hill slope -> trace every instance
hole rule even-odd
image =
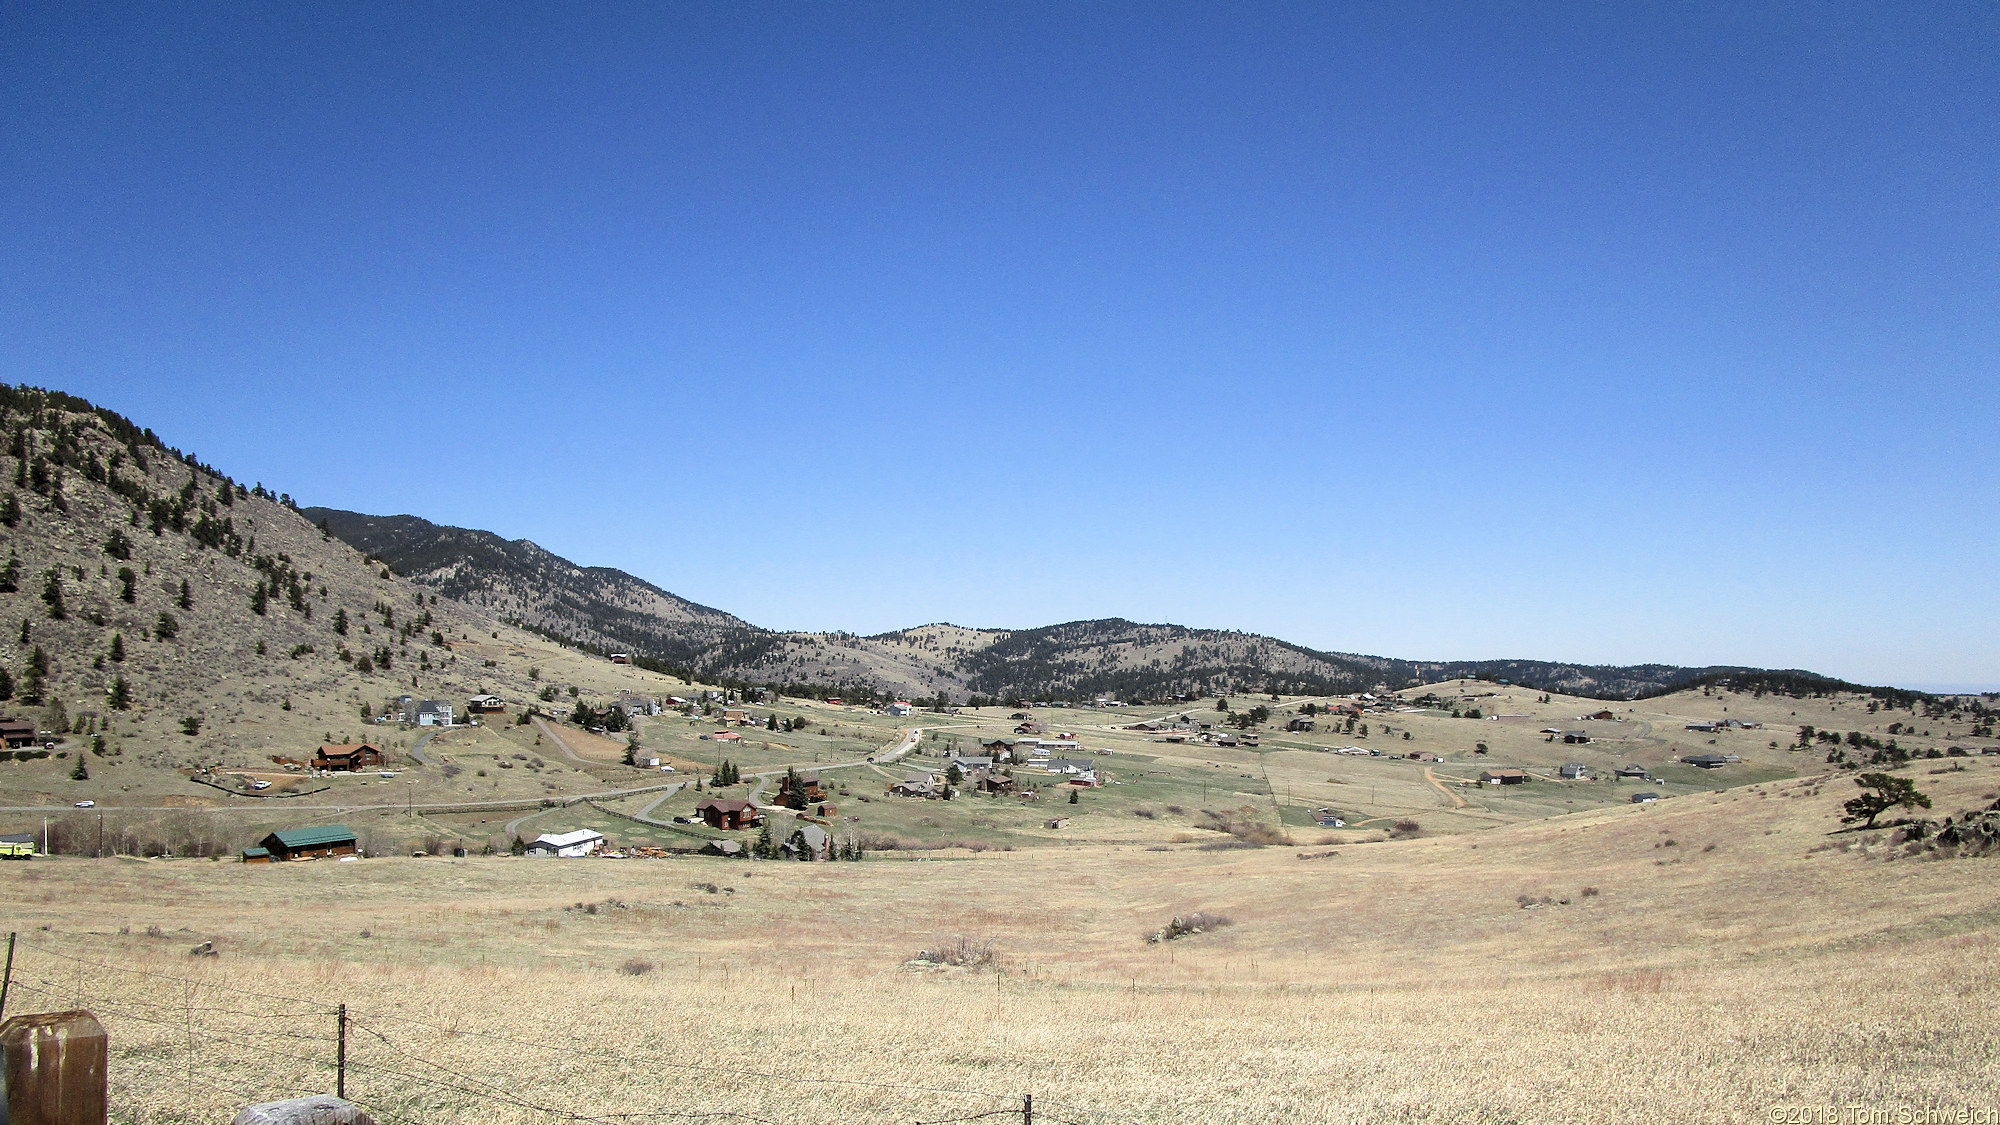
[[[689,664],[745,631],[760,632],[734,616],[676,596],[618,569],[577,565],[526,540],[509,541],[490,532],[439,525],[410,515],[376,516],[312,506],[300,514],[363,553],[385,560],[397,574],[416,584],[534,630],[609,649],[643,653],[678,664]]]
[[[1464,677],[1502,679],[1562,693],[1603,698],[1641,698],[1695,683],[1758,672],[1743,667],[1597,666],[1530,660],[1422,661],[1320,651],[1256,634],[1104,619],[1017,630],[975,629],[941,623],[872,636],[774,632],[683,599],[618,569],[579,566],[524,540],[510,542],[490,533],[443,526],[410,516],[379,517],[310,507],[302,514],[426,588],[473,603],[522,626],[577,644],[640,653],[723,680],[905,697],[1088,699],[1101,694],[1142,700],[1214,692],[1281,691],[1290,694],[1345,693]],[[1791,687],[1806,690],[1851,690],[1852,686],[1806,673],[1785,673]]]

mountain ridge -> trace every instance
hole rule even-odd
[[[506,540],[493,533],[441,525],[410,515],[381,517],[315,506],[300,513],[404,577],[556,639],[602,651],[625,651],[722,681],[928,700],[1146,698],[1277,691],[1293,694],[1339,694],[1459,678],[1507,681],[1545,690],[1605,699],[1638,699],[1694,684],[1763,677],[1792,691],[1852,690],[1859,686],[1798,669],[1772,671],[1737,665],[1688,667],[1659,663],[1604,665],[1528,659],[1420,660],[1327,651],[1255,633],[1102,617],[1026,628],[975,628],[940,622],[868,635],[762,629],[714,607],[701,606],[617,568],[581,566],[526,540]]]

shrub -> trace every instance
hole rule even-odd
[[[625,975],[640,976],[654,971],[656,967],[655,963],[649,960],[636,959],[629,959],[622,964],[619,971]]]
[[[1408,837],[1418,835],[1421,830],[1419,823],[1413,819],[1406,818],[1396,821],[1391,827],[1390,832],[1393,837]]]
[[[1178,939],[1186,936],[1208,932],[1233,924],[1229,916],[1208,912],[1196,912],[1186,915],[1177,915],[1164,927],[1148,936],[1147,943],[1159,943]]]
[[[937,948],[919,950],[912,960],[923,963],[968,968],[979,968],[992,964],[995,959],[994,949],[991,941],[981,941],[962,936],[939,944]]]

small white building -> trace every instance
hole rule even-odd
[[[604,835],[584,828],[570,832],[542,835],[528,845],[527,854],[531,856],[578,857],[590,856],[602,850],[605,844]]]
[[[897,701],[889,704],[886,710],[888,714],[895,716],[906,716],[912,713],[912,705],[906,701]]]

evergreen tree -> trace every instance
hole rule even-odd
[[[159,615],[154,630],[157,640],[166,641],[173,640],[177,635],[179,627],[178,621],[168,612],[162,611]]]
[[[251,598],[251,606],[253,613],[261,616],[267,615],[269,592],[264,582],[259,581],[254,588]]]
[[[4,568],[0,568],[0,592],[9,593],[18,591],[19,581],[22,565],[14,550],[10,547],[8,560]]]
[[[115,710],[129,710],[131,698],[129,685],[122,675],[115,678],[108,694],[108,705]]]
[[[50,569],[46,574],[42,599],[45,603],[47,615],[54,620],[65,620],[67,616],[62,587],[58,570]]]
[[[117,573],[120,586],[119,598],[128,603],[134,603],[136,599],[136,580],[138,576],[131,567],[121,567]]]
[[[0,501],[0,524],[12,529],[17,526],[21,517],[21,509],[16,494],[10,491]]]
[[[338,608],[333,619],[333,628],[337,635],[346,636],[349,629],[349,622],[344,608]]]
[[[1068,798],[1068,804],[1079,804],[1079,790],[1072,788]]]
[[[183,610],[192,609],[192,602],[190,586],[187,580],[183,578],[180,583],[176,604]]]
[[[759,836],[753,847],[753,854],[759,858],[775,858],[779,851],[774,839],[769,822],[767,819],[760,828]]]
[[[121,633],[115,633],[109,645],[108,658],[114,662],[124,662],[126,655],[125,648]]]
[[[8,670],[0,667],[0,701],[6,701],[13,697],[15,684],[12,675]]]
[[[84,757],[80,752],[76,759],[75,765],[70,775],[71,779],[77,781],[85,781],[89,779],[89,775]]]

